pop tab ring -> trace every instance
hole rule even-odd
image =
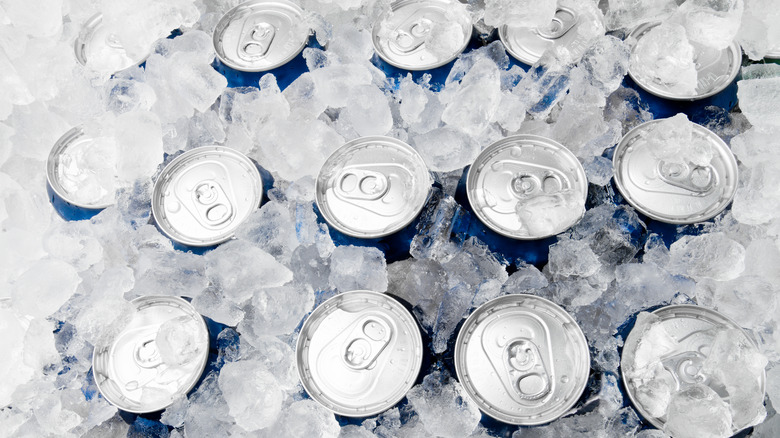
[[[590,357],[587,342],[580,328],[571,316],[557,305],[543,298],[522,294],[514,294],[500,297],[487,302],[472,313],[463,325],[456,340],[454,357],[457,376],[469,396],[484,413],[500,421],[517,425],[536,425],[550,422],[565,414],[578,400],[584,390],[589,374]]]
[[[425,204],[432,182],[432,178],[423,160],[415,150],[402,141],[388,137],[377,136],[359,138],[346,144],[334,152],[326,161],[319,173],[316,183],[316,201],[321,214],[330,226],[347,235],[359,238],[377,238],[389,235],[403,228],[415,219]]]
[[[413,71],[430,70],[444,65],[455,59],[465,49],[472,34],[471,19],[464,5],[456,1],[448,0],[402,0],[394,2],[391,6],[391,10],[379,17],[372,30],[372,41],[376,52],[382,60],[397,68]],[[425,44],[433,38],[453,38],[453,30],[457,27],[460,32],[461,40],[449,41],[448,49],[430,51]],[[437,34],[437,26],[451,26],[441,34]]]
[[[131,301],[137,310],[129,324],[108,343],[95,346],[93,357],[93,370],[95,381],[101,393],[111,404],[124,411],[135,413],[146,413],[159,411],[171,405],[177,397],[185,395],[194,387],[205,368],[209,350],[209,334],[204,320],[185,299],[169,296],[145,296]],[[170,346],[174,351],[162,351],[163,346]]]
[[[311,31],[304,22],[302,9],[294,3],[284,0],[252,0],[240,4],[227,12],[219,21],[213,32],[213,42],[217,56],[221,62],[233,69],[248,72],[258,72],[271,70],[282,66],[297,56],[307,44]]]
[[[230,239],[236,229],[260,204],[263,190],[261,177],[253,162],[237,151],[219,146],[205,146],[188,151],[177,157],[164,168],[155,185],[152,197],[152,213],[161,231],[177,242],[192,246],[205,246],[214,245]]]
[[[130,57],[115,35],[103,25],[103,15],[99,13],[91,17],[84,25],[74,43],[75,56],[80,63],[98,72],[112,74],[141,63],[149,56],[149,52],[138,58]]]
[[[413,385],[419,373],[422,360],[422,342],[419,329],[413,317],[399,302],[384,294],[368,291],[353,291],[340,294],[326,301],[314,310],[304,323],[297,342],[296,355],[300,379],[308,394],[319,403],[337,414],[353,417],[367,417],[385,411],[402,399]]]
[[[708,142],[715,153],[709,165],[704,166],[691,163],[659,160],[653,156],[652,142],[647,140],[656,125],[665,119],[659,119],[641,124],[627,133],[616,147],[613,158],[614,176],[616,187],[630,205],[643,214],[653,219],[672,224],[689,224],[707,220],[717,215],[727,207],[734,197],[738,180],[738,169],[736,160],[728,147],[716,134],[697,124],[691,123],[693,134],[697,139]]]

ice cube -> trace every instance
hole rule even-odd
[[[420,135],[412,137],[412,145],[420,154],[430,170],[445,172],[461,169],[472,163],[481,150],[480,145],[470,136],[457,129],[450,126],[444,126]]]
[[[744,11],[740,28],[737,35],[737,39],[746,54],[753,60],[759,60],[767,54],[771,52],[776,52],[780,44],[780,10],[773,7],[773,0],[744,0]]]
[[[250,432],[266,428],[275,423],[281,412],[285,394],[279,386],[275,377],[258,361],[246,360],[226,363],[220,371],[219,378],[219,387],[228,406],[230,414],[235,420],[237,425]]]
[[[682,391],[675,393],[670,400],[666,421],[663,431],[670,435],[681,438],[706,436],[711,437],[728,437],[732,435],[731,416],[728,405],[714,390],[704,384],[694,384]]]
[[[654,27],[645,33],[636,43],[632,51],[630,62],[631,73],[638,81],[649,84],[659,84],[670,93],[677,96],[694,96],[697,87],[698,75],[694,59],[695,51],[688,39],[684,27],[678,24],[667,22]]]
[[[780,118],[773,109],[777,107],[780,97],[780,66],[773,65],[761,68],[761,73],[758,77],[750,79],[744,79],[738,82],[738,98],[742,112],[754,126],[765,127],[775,127],[780,126]],[[747,67],[745,75],[750,75],[756,68]]]
[[[309,399],[296,401],[286,407],[273,426],[269,431],[269,436],[291,436],[302,437],[307,436],[329,438],[339,436],[340,426],[334,417],[332,412],[313,400]]]
[[[251,297],[255,291],[269,287],[280,286],[292,280],[293,276],[291,271],[274,259],[272,255],[248,242],[240,240],[235,240],[221,245],[204,256],[207,262],[206,274],[216,286],[220,288],[231,301],[238,304]]]
[[[709,278],[722,281],[734,279],[742,273],[745,268],[745,248],[739,243],[730,238],[726,234],[719,232],[715,232],[696,236],[684,236],[670,246],[670,270],[691,276],[695,278]]]
[[[201,320],[187,316],[181,316],[167,321],[161,325],[157,333],[155,340],[163,362],[170,366],[179,366],[187,364],[195,360],[203,352],[204,346],[200,343],[207,335]]]
[[[557,2],[554,0],[546,0],[539,2],[528,0],[519,1],[509,0],[485,0],[484,23],[490,26],[499,27],[503,25],[536,29],[537,28],[543,29],[550,25],[553,19],[556,9]]]
[[[447,88],[448,92],[454,87],[455,91],[449,97],[446,108],[442,114],[442,121],[473,136],[480,134],[487,126],[495,115],[502,97],[500,86],[500,76],[497,65],[489,59],[479,59],[457,86],[450,84]]]
[[[608,0],[608,8],[605,16],[607,23],[607,29],[614,30],[623,28],[632,29],[637,26],[646,22],[662,21],[670,16],[677,8],[677,4],[675,0]]]
[[[76,270],[69,264],[56,259],[44,258],[34,263],[11,284],[11,291],[10,295],[13,305],[20,313],[34,317],[46,317],[57,311],[75,292],[81,280]]]
[[[388,283],[387,276],[387,267],[384,255],[380,250],[372,247],[361,247],[349,245],[336,247],[331,256],[331,271],[329,277],[329,285],[341,292],[345,292],[353,290],[368,290],[378,292],[383,292],[387,290]]]
[[[718,1],[698,0],[689,0],[680,5],[676,15],[681,18],[689,40],[707,47],[720,50],[725,49],[732,43],[740,27],[744,8],[744,0],[722,0]]]
[[[481,417],[481,413],[478,408],[466,395],[460,383],[451,377],[444,371],[437,370],[425,376],[421,384],[415,386],[406,394],[409,402],[417,413],[423,426],[428,433],[445,438],[450,437],[460,437],[471,433],[477,426]]]
[[[311,311],[314,304],[314,295],[310,287],[303,286],[283,286],[279,287],[264,288],[253,295],[250,305],[244,307],[244,318],[238,327],[242,334],[250,334],[270,336],[292,333],[300,323],[304,316]]]
[[[341,132],[348,133],[354,132],[357,136],[386,135],[393,125],[393,120],[387,96],[377,87],[373,85],[362,85],[349,90],[348,101],[345,108],[339,113],[338,124]]]

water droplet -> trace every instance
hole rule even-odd
[[[563,375],[561,378],[561,382],[563,383],[567,383],[569,381],[569,377],[567,375]]]

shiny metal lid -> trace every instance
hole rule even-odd
[[[698,139],[708,142],[715,153],[708,166],[702,166],[687,162],[669,162],[656,158],[653,153],[652,130],[665,119],[658,119],[641,124],[627,133],[616,147],[613,158],[614,178],[617,188],[629,204],[648,217],[667,223],[678,224],[689,224],[707,220],[715,216],[728,206],[734,197],[738,180],[738,169],[736,161],[728,146],[715,134],[702,126],[692,123],[693,135]],[[681,150],[691,145],[679,144]]]
[[[663,83],[659,80],[650,81],[645,79],[634,70],[631,62],[629,65],[628,74],[641,88],[654,95],[670,100],[691,101],[710,97],[722,91],[735,80],[741,68],[742,50],[738,43],[734,42],[727,48],[720,50],[707,47],[693,41],[689,41],[694,49],[694,60],[697,72],[697,86],[694,94],[688,95],[682,95],[672,91],[670,85]],[[626,39],[632,46],[632,57],[635,53],[636,42],[651,29],[660,24],[660,22],[642,24],[633,30]]]
[[[167,296],[145,296],[133,300],[136,311],[128,325],[106,345],[96,345],[93,354],[93,370],[95,381],[103,397],[118,408],[127,412],[144,413],[159,411],[171,405],[177,397],[187,394],[195,385],[205,368],[209,351],[209,334],[204,320],[187,301],[177,297]]]
[[[672,380],[678,392],[694,384],[710,385],[712,379],[702,372],[702,366],[709,353],[715,337],[714,329],[732,329],[740,331],[748,344],[755,346],[755,342],[732,320],[716,311],[694,305],[670,305],[656,310],[651,314],[658,317],[664,330],[675,343],[671,344],[658,345],[658,357],[665,371]],[[643,417],[658,429],[663,429],[666,420],[665,415],[659,417],[651,414],[646,407],[637,399],[637,391],[641,386],[655,384],[652,380],[636,378],[630,372],[635,366],[637,348],[643,343],[649,342],[642,337],[647,333],[634,328],[626,338],[621,358],[621,375],[631,402]],[[758,385],[762,394],[765,390],[765,372],[760,375]],[[644,362],[654,358],[643,357]]]
[[[574,406],[584,391],[589,376],[590,359],[587,341],[576,321],[562,308],[550,301],[533,295],[513,294],[496,298],[482,305],[470,315],[461,328],[455,344],[455,364],[457,376],[467,393],[483,412],[497,420],[516,425],[537,425],[556,420]]]
[[[172,160],[162,171],[155,184],[152,199],[152,213],[159,228],[172,239],[183,244],[193,246],[210,246],[229,240],[238,226],[260,205],[263,189],[261,177],[253,162],[236,150],[219,146],[206,146],[190,150]]]
[[[249,0],[229,10],[220,20],[213,31],[213,42],[217,57],[227,66],[236,70],[248,72],[260,72],[274,69],[285,64],[297,56],[307,44],[311,31],[303,18],[304,11],[297,5],[287,0]]]
[[[99,13],[90,18],[84,25],[74,43],[75,56],[80,63],[98,72],[112,74],[132,66],[141,64],[148,57],[151,50],[139,58],[133,58],[129,56],[115,35],[102,24],[103,15]]]
[[[588,183],[583,167],[577,158],[566,148],[553,140],[541,136],[523,134],[505,138],[494,143],[481,152],[469,170],[467,178],[467,195],[473,211],[481,221],[495,232],[514,239],[539,239],[561,233],[579,221],[584,214]]]
[[[75,127],[64,134],[51,149],[47,162],[47,179],[51,187],[58,196],[72,205],[83,208],[92,209],[103,209],[115,203],[114,181],[116,176],[114,167],[109,163],[111,157],[100,157],[93,154],[102,152],[99,146],[95,144],[97,140],[85,134],[83,128]],[[96,163],[103,167],[95,167]]]
[[[473,29],[470,16],[464,4],[454,0],[399,0],[391,4],[391,10],[379,17],[372,30],[372,41],[376,52],[382,60],[397,68],[414,71],[428,70],[445,65],[456,58],[466,47],[471,37]]]
[[[423,208],[433,181],[425,163],[419,154],[407,144],[394,138],[379,136],[359,138],[349,142],[334,152],[326,161],[320,170],[316,183],[316,203],[322,215],[328,224],[344,234],[359,238],[378,238],[398,231],[413,221]]]
[[[511,22],[503,25],[498,28],[500,39],[511,56],[524,63],[530,65],[535,64],[546,50],[553,46],[562,46],[579,55],[573,55],[574,60],[579,58],[589,46],[590,35],[581,35],[577,29],[589,22],[604,29],[603,16],[593,12],[598,12],[597,8],[588,8],[584,3],[574,2],[559,2],[558,7],[552,20],[544,29],[513,26]]]
[[[420,331],[412,315],[399,303],[388,295],[375,292],[360,290],[340,294],[324,302],[312,312],[305,322],[300,332],[296,349],[296,356],[299,375],[304,388],[313,399],[337,414],[353,417],[365,417],[377,414],[390,408],[403,398],[413,385],[419,373],[422,361],[422,343]]]

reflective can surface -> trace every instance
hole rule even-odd
[[[403,228],[414,220],[423,208],[433,181],[425,163],[418,153],[406,143],[390,137],[375,136],[359,138],[349,142],[334,152],[326,161],[319,173],[316,183],[316,204],[327,223],[342,233],[356,238],[375,238],[389,235]]]
[[[588,183],[583,167],[577,158],[566,148],[553,140],[539,136],[523,134],[505,138],[494,143],[481,152],[469,170],[466,185],[468,200],[474,212],[483,223],[497,233],[515,239],[539,239],[561,233],[579,221],[584,214]]]
[[[152,196],[152,213],[159,228],[172,239],[184,245],[197,246],[210,246],[229,240],[238,226],[259,206],[262,199],[263,185],[259,172],[252,161],[242,154],[232,149],[218,146],[206,146],[190,150],[175,158],[163,169],[156,182]]]
[[[550,301],[533,295],[513,294],[496,298],[482,305],[470,315],[460,330],[455,345],[455,365],[458,378],[468,394],[485,414],[506,423],[520,425],[536,425],[550,422],[561,416],[574,406],[584,391],[589,376],[590,359],[587,341],[575,320],[564,310]]]
[[[653,140],[653,130],[665,120],[654,120],[639,125],[627,133],[616,147],[613,158],[614,178],[617,187],[628,203],[640,212],[653,219],[672,224],[689,224],[709,220],[727,207],[735,195],[738,178],[738,170],[736,160],[728,147],[717,135],[700,125],[691,123],[693,138],[710,146],[714,154],[708,165],[695,164],[683,159],[661,159],[656,155]],[[687,148],[692,147],[691,143],[681,142],[679,146],[681,158]]]
[[[115,35],[103,25],[103,15],[99,13],[90,18],[84,25],[73,45],[77,60],[83,65],[87,66],[96,71],[103,73],[112,74],[132,66],[141,64],[148,57],[149,53],[137,58],[129,56]]]
[[[144,413],[159,411],[171,405],[177,397],[187,394],[195,385],[205,368],[209,351],[209,334],[203,318],[182,298],[167,296],[145,296],[133,300],[136,311],[128,325],[106,345],[96,345],[93,354],[93,369],[95,381],[101,393],[110,403],[127,412]]]
[[[353,291],[340,294],[324,302],[311,313],[301,329],[296,348],[296,355],[300,379],[308,394],[325,407],[338,414],[353,417],[364,417],[377,414],[391,407],[401,400],[413,385],[419,373],[422,361],[422,343],[420,331],[412,315],[396,300],[384,294],[368,291]]]

